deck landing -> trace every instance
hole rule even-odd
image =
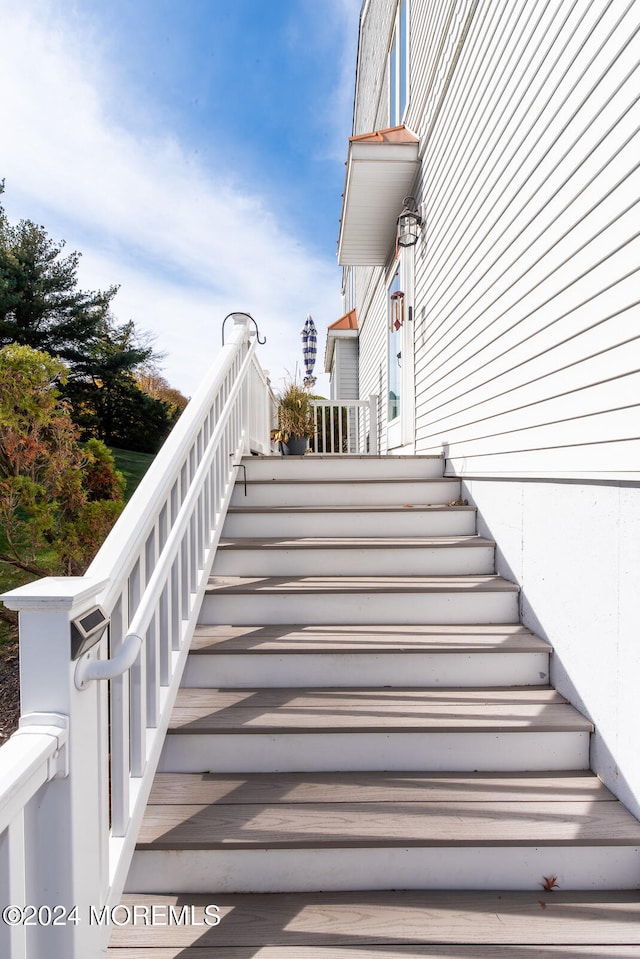
[[[128,925],[114,929],[109,955],[110,959],[276,959],[414,959],[597,959],[630,959],[640,954],[640,895],[636,892],[543,892],[389,892],[239,895],[162,897],[137,895],[124,897],[123,905],[156,906],[158,917],[166,916],[169,905],[195,907],[194,916],[202,923],[205,905],[217,904],[221,921],[218,926],[142,924]]]

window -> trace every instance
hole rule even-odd
[[[408,13],[407,8],[409,0],[399,0],[394,31],[389,56],[389,115],[391,127],[401,124],[408,104]]]
[[[352,266],[343,269],[343,302],[344,312],[347,313],[356,307],[355,298],[355,271]]]

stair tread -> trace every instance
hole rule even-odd
[[[229,505],[228,513],[262,513],[266,512],[279,514],[290,513],[298,514],[309,513],[357,513],[361,512],[370,513],[391,513],[417,511],[426,511],[424,512],[463,510],[475,512],[477,507],[471,505],[425,504],[372,505],[368,504],[354,505],[328,505],[316,504],[283,506],[284,505],[260,506]]]
[[[467,547],[494,548],[496,542],[476,535],[460,535],[458,536],[416,536],[394,537],[234,537],[221,540],[218,548],[222,550],[251,549],[271,550],[284,548],[291,549],[385,549],[389,548],[400,549],[439,549]]]
[[[429,485],[446,483],[451,484],[460,483],[460,479],[455,477],[439,476],[364,476],[356,478],[350,477],[339,478],[311,475],[307,477],[291,477],[247,478],[247,486],[272,485],[286,486],[293,485],[297,486],[322,485],[356,485],[361,486],[379,484],[390,485],[425,484]],[[244,484],[244,479],[241,478],[239,484],[240,489]]]
[[[361,453],[342,453],[338,454],[332,453],[307,453],[301,458],[305,462],[313,462],[319,460],[325,460],[332,464],[338,465],[342,460],[359,460],[367,467],[372,463],[376,461],[399,463],[405,462],[410,463],[417,461],[439,461],[444,464],[445,458],[442,453]],[[249,455],[242,455],[242,463],[249,464],[264,461],[271,463],[289,463],[290,459],[285,460],[283,456],[270,453],[253,453]],[[336,400],[334,405],[340,405],[340,401]]]
[[[246,804],[260,804],[281,801],[288,803],[393,802],[410,803],[414,802],[491,801],[498,798],[506,802],[545,800],[550,803],[574,802],[578,800],[609,803],[617,800],[593,773],[581,771],[553,772],[544,773],[329,772],[319,773],[157,773],[149,799],[149,805],[163,804],[196,805],[236,802]]]
[[[414,959],[520,959],[519,942],[531,948],[521,959],[589,959],[598,955],[608,959],[632,959],[640,942],[640,900],[636,891],[568,892],[558,890],[548,893],[540,892],[425,891],[258,894],[217,894],[164,896],[133,893],[123,896],[122,904],[162,907],[192,905],[200,922],[207,904],[218,904],[221,924],[211,927],[195,924],[127,924],[113,928],[110,954],[130,959],[155,958],[154,945],[169,951],[168,956],[157,954],[159,959],[178,959],[185,947],[197,945],[193,959],[214,959],[223,948],[225,959],[244,959],[248,955],[262,959],[347,959],[370,959],[396,959],[396,955]],[[557,944],[568,948],[557,954],[546,948]],[[592,946],[603,945],[604,952],[593,952]],[[394,947],[386,955],[385,944]],[[383,952],[372,951],[377,944]],[[263,956],[262,949],[273,947]],[[502,944],[505,951],[495,951]]]
[[[500,689],[406,689],[324,688],[302,689],[273,688],[265,689],[204,689],[192,688],[179,690],[169,726],[170,731],[176,733],[251,733],[284,730],[299,733],[310,731],[431,731],[436,732],[459,731],[592,731],[591,723],[571,706],[554,690],[544,687]]]
[[[495,574],[448,576],[362,576],[282,576],[278,577],[258,576],[211,576],[206,589],[208,594],[270,594],[283,592],[316,595],[358,593],[374,590],[378,593],[477,592],[518,592],[519,586]]]
[[[327,947],[323,945],[299,946],[252,946],[251,959],[564,959],[637,959],[637,946],[619,945],[596,946],[554,945],[545,947],[525,945],[521,946],[490,945],[456,946],[421,945],[418,957],[415,945],[369,946],[362,949],[355,947]],[[218,948],[178,947],[139,949],[127,947],[126,959],[222,959]],[[246,947],[226,947],[223,959],[247,959]],[[108,950],[107,955],[114,959],[124,955],[116,946]]]
[[[403,625],[383,626],[352,625],[324,626],[304,625],[282,626],[217,626],[204,624],[196,627],[191,647],[191,653],[264,653],[288,651],[298,653],[323,651],[367,654],[381,652],[471,653],[475,652],[516,653],[540,652],[551,654],[551,648],[548,643],[519,624],[495,625],[438,625],[416,626]]]
[[[224,804],[166,804],[147,807],[137,842],[137,849],[175,849],[311,848],[414,847],[522,846],[546,847],[564,845],[640,845],[640,825],[620,802],[594,804],[590,801],[569,801],[561,803],[542,801],[448,801],[376,803],[288,803],[284,801],[256,805],[231,802]]]

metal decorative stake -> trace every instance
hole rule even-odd
[[[254,324],[257,338],[258,344],[263,345],[266,343],[266,337],[261,338],[258,326],[256,321],[249,313],[236,311],[228,314],[224,319],[222,325],[222,345],[225,346],[225,325],[228,319],[235,316],[242,316],[247,318]]]

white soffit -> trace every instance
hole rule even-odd
[[[338,262],[341,266],[358,265],[385,265],[390,254],[397,222],[405,197],[410,194],[418,171],[419,140],[402,125],[386,130],[350,138],[338,249]]]

